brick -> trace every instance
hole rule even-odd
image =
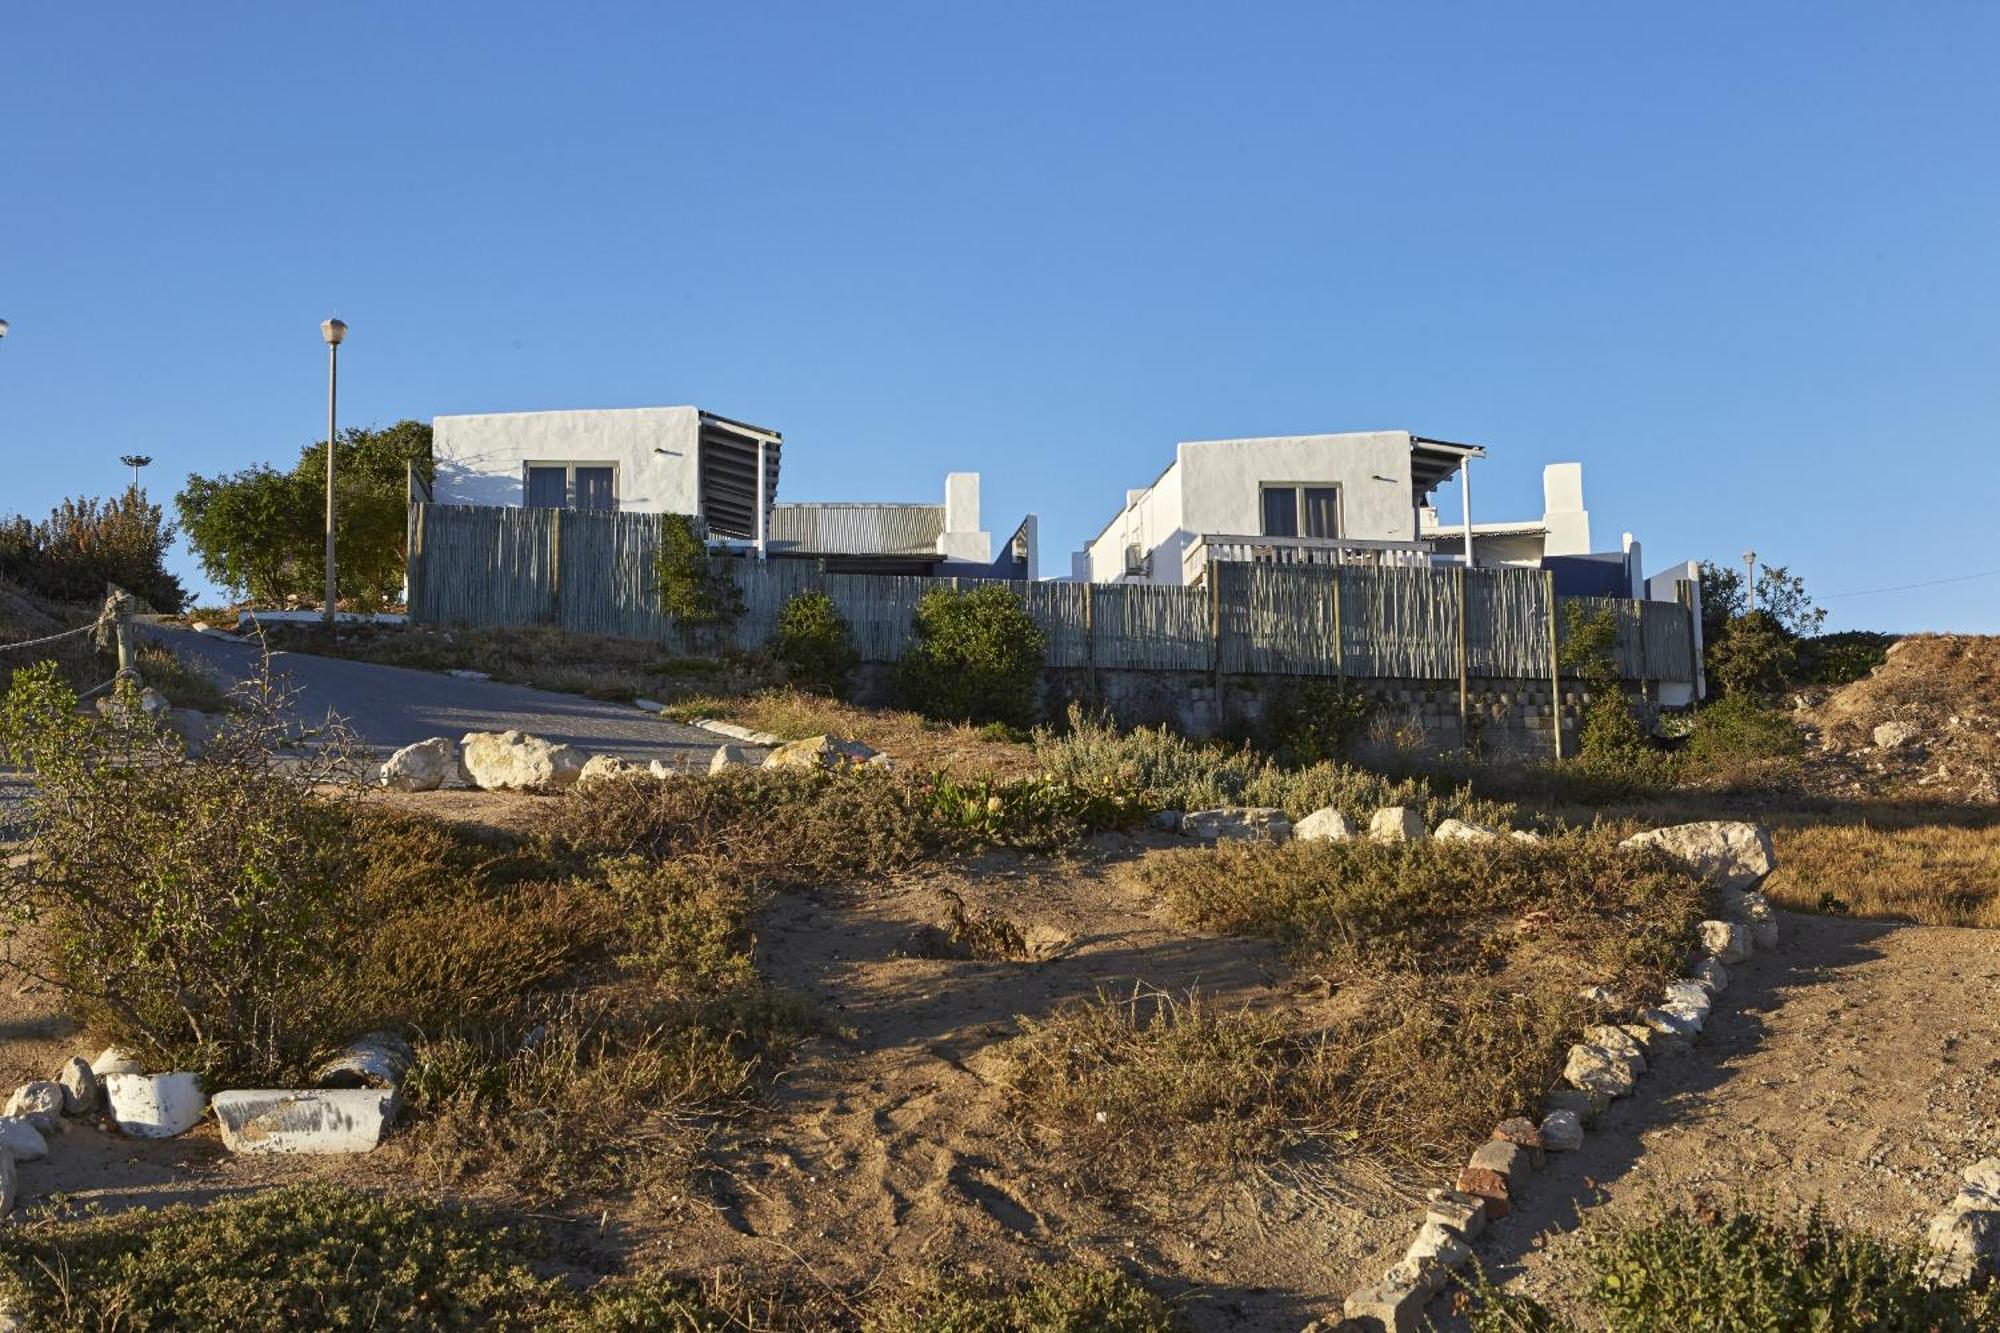
[[[1485,1201],[1486,1220],[1493,1221],[1505,1217],[1510,1210],[1510,1199],[1507,1178],[1498,1172],[1487,1168],[1468,1166],[1459,1172],[1454,1186],[1457,1191],[1478,1197]]]
[[[1532,1168],[1528,1150],[1510,1141],[1494,1140],[1480,1146],[1471,1156],[1469,1166],[1497,1171],[1511,1181],[1525,1175]]]

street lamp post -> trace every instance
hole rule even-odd
[[[337,389],[337,362],[338,348],[348,328],[339,318],[330,318],[322,322],[321,330],[329,351],[325,506],[324,623],[330,638],[334,634],[336,613],[334,467]]]
[[[1755,572],[1757,557],[1755,550],[1746,550],[1743,554],[1748,579],[1746,591],[1749,611],[1755,611],[1757,598]]]

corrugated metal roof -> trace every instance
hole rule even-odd
[[[772,511],[769,536],[772,547],[822,554],[935,554],[946,516],[942,505],[912,504],[807,504],[777,504]]]

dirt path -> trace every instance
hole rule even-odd
[[[1552,1156],[1549,1168],[1536,1175],[1524,1204],[1477,1248],[1490,1271],[1544,1297],[1578,1250],[1574,1232],[1578,1207],[1597,1199],[1586,1215],[1638,1216],[1657,1206],[1740,1193],[1788,1210],[1820,1202],[1835,1222],[1908,1240],[1952,1194],[1965,1164],[2000,1150],[2000,933],[1784,914],[1784,947],[1736,971],[1704,1035],[1690,1052],[1662,1060],[1634,1097],[1616,1104],[1599,1122],[1582,1153]]]

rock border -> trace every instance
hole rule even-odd
[[[1424,1325],[1424,1309],[1472,1258],[1471,1243],[1490,1222],[1505,1217],[1521,1184],[1545,1163],[1545,1153],[1574,1151],[1584,1147],[1586,1127],[1616,1098],[1632,1095],[1649,1055],[1683,1048],[1703,1030],[1715,996],[1728,985],[1728,964],[1746,962],[1759,950],[1775,950],[1779,941],[1776,917],[1762,893],[1744,884],[1744,877],[1693,857],[1681,857],[1717,885],[1724,918],[1698,923],[1694,943],[1702,958],[1690,976],[1667,985],[1658,1006],[1643,1010],[1637,1023],[1593,1025],[1569,1051],[1561,1087],[1544,1095],[1540,1122],[1514,1116],[1495,1127],[1491,1140],[1475,1150],[1451,1187],[1431,1190],[1419,1231],[1402,1258],[1373,1283],[1351,1293],[1344,1301],[1339,1328],[1357,1333],[1417,1333]],[[1657,835],[1670,830],[1656,830],[1627,841],[1626,846],[1660,845]],[[1768,862],[1769,836],[1760,826],[1744,825],[1764,851]],[[2000,1242],[2000,1211],[1990,1215],[1995,1240]],[[1611,999],[1601,988],[1591,988],[1590,998]],[[1758,884],[1771,866],[1748,880]]]

